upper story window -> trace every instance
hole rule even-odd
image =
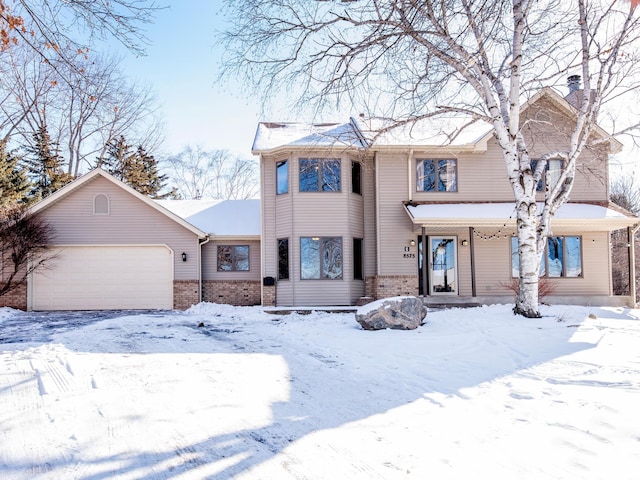
[[[249,245],[217,245],[217,271],[249,271]]]
[[[300,260],[301,272],[301,279],[342,279],[342,239],[339,237],[300,237],[301,256]]]
[[[104,194],[99,194],[94,197],[93,208],[93,213],[97,215],[110,215],[110,206],[109,197]]]
[[[555,278],[566,277],[571,278],[582,277],[582,259],[581,236],[554,236],[548,238],[544,256],[540,266],[539,277],[546,277]],[[517,248],[518,246],[516,237],[511,237],[512,277],[519,277],[519,260]]]
[[[352,192],[358,194],[362,194],[361,181],[361,163],[356,161],[352,161],[352,174],[351,178],[352,182]]]
[[[546,171],[542,175],[536,187],[536,191],[540,192],[545,191],[545,186],[548,181],[549,187],[551,189],[555,187],[562,172],[563,164],[563,159],[549,159],[546,166]],[[531,166],[532,172],[535,172],[539,159],[535,159],[531,161]]]
[[[340,159],[301,158],[299,161],[300,179],[300,192],[316,192],[320,191],[341,192],[341,164]]]
[[[416,172],[417,186],[417,191],[440,192],[457,192],[457,159],[418,159]]]
[[[284,160],[276,163],[276,194],[283,194],[288,193],[288,161]]]

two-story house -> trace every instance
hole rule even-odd
[[[259,123],[252,151],[260,157],[261,177],[261,256],[263,280],[262,304],[279,306],[354,305],[364,297],[379,298],[397,295],[424,295],[427,303],[482,302],[512,302],[518,271],[515,232],[514,194],[507,178],[504,159],[490,127],[465,129],[452,137],[450,125],[434,122],[376,135],[383,124],[364,118],[353,118],[345,123],[327,124]],[[604,140],[598,149],[586,149],[581,157],[570,199],[555,215],[540,272],[549,295],[544,300],[555,303],[602,304],[612,305],[630,303],[630,297],[613,297],[610,258],[610,232],[636,224],[640,220],[609,204],[608,154],[620,152],[621,144],[598,129],[595,135]],[[576,111],[570,101],[547,87],[529,100],[522,110],[523,129],[532,159],[566,146]],[[551,160],[546,181],[553,182],[561,160]],[[542,201],[545,184],[538,185]]]

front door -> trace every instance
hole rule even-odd
[[[429,237],[428,244],[430,246],[428,258],[429,266],[429,289],[431,295],[458,295],[457,276],[457,272],[456,237],[450,237]]]

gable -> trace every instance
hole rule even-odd
[[[148,243],[153,244],[179,242],[189,239],[194,239],[199,236],[190,228],[186,228],[165,214],[103,177],[97,176],[74,189],[37,212],[53,225],[55,230],[55,243],[61,244],[92,243],[104,244],[123,243]],[[96,197],[106,198],[108,202],[108,213],[96,213],[93,208]]]
[[[136,191],[101,169],[97,168],[80,177],[48,197],[42,200],[30,208],[30,212],[36,214],[40,214],[55,205],[70,197],[74,197],[77,192],[82,190],[87,186],[100,179],[101,185],[113,192],[116,197],[127,198],[132,204],[140,204],[148,206],[153,210],[200,238],[205,238],[206,234],[200,230],[173,213],[163,208],[148,197]],[[91,208],[91,212],[93,212],[94,203],[92,198],[90,204]],[[81,205],[87,208],[86,202]]]

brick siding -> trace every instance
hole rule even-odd
[[[261,305],[261,285],[260,281],[237,280],[208,280],[203,282],[203,301],[209,302],[242,306]]]
[[[403,296],[407,295],[418,296],[419,294],[418,275],[389,275],[387,276],[371,276],[366,278],[365,290],[366,296],[375,299],[379,299],[396,296]]]
[[[0,307],[9,307],[17,309],[26,310],[27,308],[27,286],[25,282],[10,292],[0,297]]]
[[[262,303],[263,306],[276,306],[276,285],[272,286],[263,286],[263,290]]]
[[[184,281],[178,280],[174,280],[173,285],[173,289],[174,293],[173,297],[173,308],[179,310],[184,310],[199,302],[199,297],[198,292],[199,284],[199,280],[190,280]]]

